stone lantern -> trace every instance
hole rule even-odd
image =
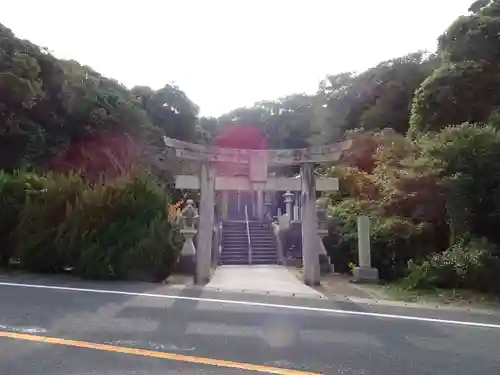
[[[184,238],[184,243],[179,256],[177,267],[177,271],[180,273],[189,274],[194,276],[196,261],[196,250],[194,244],[193,239],[197,233],[197,229],[196,229],[199,217],[198,212],[195,206],[193,200],[189,199],[186,203],[186,205],[182,210],[180,214],[180,219],[182,227],[180,231]]]

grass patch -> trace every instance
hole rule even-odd
[[[450,289],[441,289],[437,288],[421,290],[406,290],[401,283],[396,282],[379,286],[389,299],[407,302],[434,303],[460,305],[483,307],[487,306],[500,308],[500,296],[484,294],[468,290]]]

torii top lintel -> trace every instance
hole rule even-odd
[[[255,158],[264,157],[267,159],[267,164],[272,166],[283,165],[297,165],[307,163],[333,162],[339,160],[343,151],[348,150],[353,142],[349,140],[334,144],[322,146],[313,146],[308,148],[298,149],[260,150],[237,149],[214,147],[208,147],[203,145],[186,142],[166,137],[164,137],[165,146],[176,149],[176,156],[180,158],[210,162],[221,162],[249,164],[251,159]]]

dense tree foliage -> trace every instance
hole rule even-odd
[[[469,9],[471,13],[467,16],[459,17],[439,38],[438,54],[441,64],[424,82],[416,93],[412,110],[411,124],[415,131],[439,130],[447,126],[464,122],[484,122],[489,118],[493,110],[500,106],[500,95],[498,89],[500,73],[500,45],[498,37],[500,32],[500,3],[496,1],[476,1]]]
[[[104,77],[88,66],[83,66],[75,61],[60,60],[28,41],[17,39],[10,30],[0,24],[0,168],[10,170],[24,166],[41,168],[50,166],[54,157],[59,165],[75,163],[74,152],[89,155],[94,152],[96,143],[101,143],[109,138],[122,139],[126,133],[143,152],[148,146],[161,145],[161,134],[187,140],[196,138],[198,109],[177,86],[168,85],[156,91],[146,87],[139,87],[129,90],[114,80]],[[108,147],[108,164],[112,165],[128,145],[116,141],[118,150]],[[94,169],[101,171],[103,160],[100,158]],[[71,161],[65,162],[65,155],[69,152]],[[71,165],[81,169],[82,165]],[[95,167],[88,163],[87,168]]]

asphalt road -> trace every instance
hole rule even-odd
[[[361,375],[453,375],[500,374],[500,316],[476,314],[459,311],[435,311],[386,306],[370,306],[339,300],[250,295],[191,289],[174,289],[163,286],[144,284],[102,284],[78,282],[45,282],[30,280],[27,287],[14,285],[24,281],[2,277],[0,281],[0,375],[51,375],[204,374],[243,374],[247,373]],[[57,287],[53,289],[33,287],[48,284]],[[102,292],[93,292],[86,289],[97,289]]]

